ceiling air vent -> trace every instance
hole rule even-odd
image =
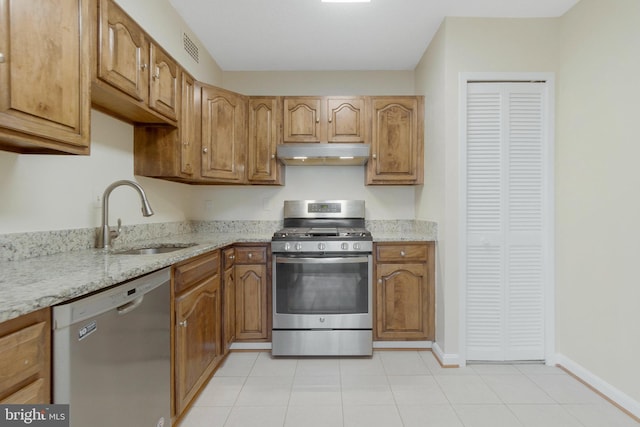
[[[199,51],[198,47],[184,31],[183,34],[183,43],[185,51],[194,59],[196,63],[199,63]]]

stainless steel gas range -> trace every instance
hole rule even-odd
[[[365,201],[343,200],[302,200],[284,202],[284,228],[275,233],[272,239],[273,285],[273,311],[272,356],[360,356],[372,354],[372,234],[365,229]]]

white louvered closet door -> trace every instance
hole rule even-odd
[[[467,96],[466,175],[466,342],[467,360],[499,361],[520,360],[543,360],[545,355],[544,273],[545,199],[545,140],[547,133],[545,119],[545,85],[540,83],[469,83]]]

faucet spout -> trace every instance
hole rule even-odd
[[[110,247],[111,241],[114,238],[118,237],[120,230],[119,226],[117,230],[110,230],[108,223],[108,214],[109,210],[108,206],[109,196],[114,189],[120,186],[129,186],[135,189],[140,196],[142,205],[142,214],[146,217],[152,216],[154,213],[148,201],[146,194],[141,186],[136,182],[128,180],[120,180],[113,183],[106,188],[103,195],[102,224],[100,232],[98,234],[96,247],[106,249]]]

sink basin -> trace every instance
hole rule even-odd
[[[160,245],[155,245],[147,247],[133,248],[114,251],[111,253],[119,255],[150,255],[167,253],[172,252],[190,247],[196,244],[162,244]]]

